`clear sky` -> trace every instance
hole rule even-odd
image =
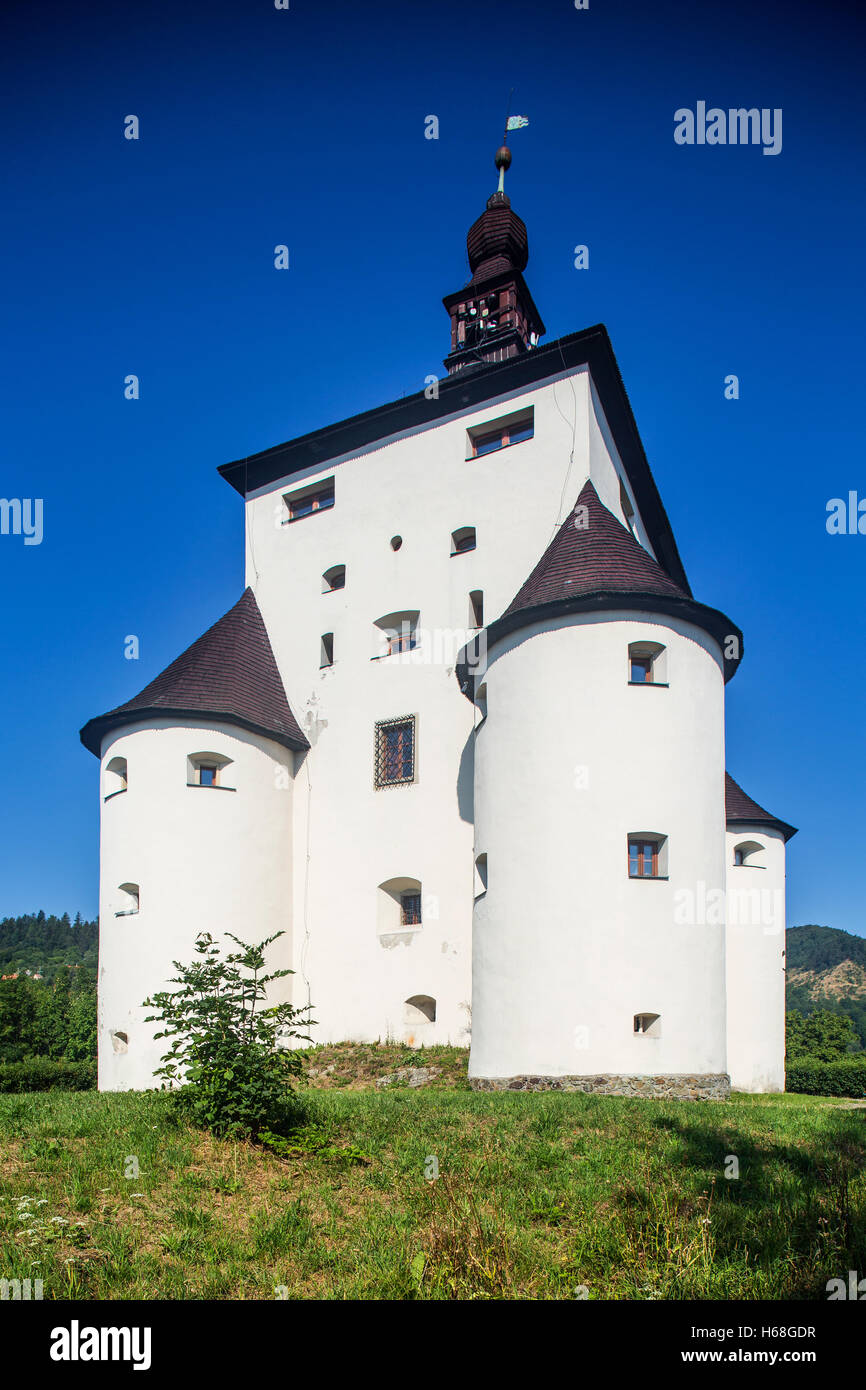
[[[508,99],[532,124],[511,138],[510,197],[530,230],[529,284],[552,338],[605,322],[695,596],[726,611],[745,631],[746,659],[728,690],[727,767],[753,797],[801,830],[789,847],[788,923],[816,922],[863,933],[864,740],[866,535],[827,535],[827,500],[866,490],[863,441],[863,24],[853,3],[695,5],[694,0],[594,0],[581,12],[571,0],[444,0],[436,5],[293,0],[288,12],[262,0],[17,5],[6,0],[0,62],[6,186],[1,227],[4,314],[2,497],[44,499],[43,543],[0,535],[2,798],[0,916],[37,909],[96,915],[98,860],[97,762],[77,740],[83,722],[133,695],[234,602],[244,586],[242,500],[215,472],[219,464],[419,389],[449,348],[442,296],[466,282],[465,232],[496,185],[493,163]],[[674,111],[697,106],[782,108],[783,150],[674,143]],[[274,246],[289,245],[290,270],[274,270]],[[125,635],[140,637],[140,660],[124,660]],[[140,377],[140,400],[124,400],[124,377]],[[140,139],[124,139],[124,117],[139,116]],[[575,245],[589,246],[589,270],[574,269]],[[739,376],[740,399],[724,399],[724,378]],[[423,138],[429,114],[439,116],[439,140]]]

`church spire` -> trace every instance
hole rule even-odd
[[[472,278],[467,286],[443,298],[443,303],[451,318],[451,350],[444,363],[450,374],[519,356],[534,347],[545,328],[522,274],[528,262],[528,238],[525,223],[512,211],[510,200],[504,189],[505,174],[512,162],[511,149],[504,143],[497,151],[494,163],[499,172],[498,188],[487,200],[485,210],[472,226],[467,236],[467,250]],[[506,123],[506,131],[528,124],[526,117],[510,117]]]

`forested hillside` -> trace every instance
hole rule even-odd
[[[0,1028],[0,1065],[16,1064],[35,1057],[84,1063],[94,1057],[96,1048],[96,998],[98,923],[82,921],[79,914],[72,923],[67,913],[59,918],[41,913],[0,920]]]
[[[82,966],[95,972],[97,964],[98,923],[94,921],[83,921],[79,913],[71,923],[68,913],[60,917],[48,916],[42,911],[35,914],[3,918],[0,922],[0,976],[20,971],[40,972],[49,981],[63,966]]]
[[[866,939],[827,926],[803,925],[789,929],[786,934],[787,1009],[807,1016],[817,1011],[825,1011],[848,1016],[853,1022],[862,1044],[866,1048]]]

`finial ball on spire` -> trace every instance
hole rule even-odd
[[[496,169],[507,169],[511,166],[512,158],[511,152],[507,145],[503,145],[496,151],[495,162]]]

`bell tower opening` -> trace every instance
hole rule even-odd
[[[546,330],[522,274],[528,262],[528,238],[525,224],[512,210],[509,197],[504,191],[504,176],[512,161],[511,151],[505,143],[496,152],[495,163],[500,174],[498,190],[488,198],[485,210],[472,226],[467,234],[467,250],[472,278],[464,288],[446,296],[442,301],[451,319],[451,349],[444,362],[449,374],[474,370],[481,366],[520,356],[532,349]]]

